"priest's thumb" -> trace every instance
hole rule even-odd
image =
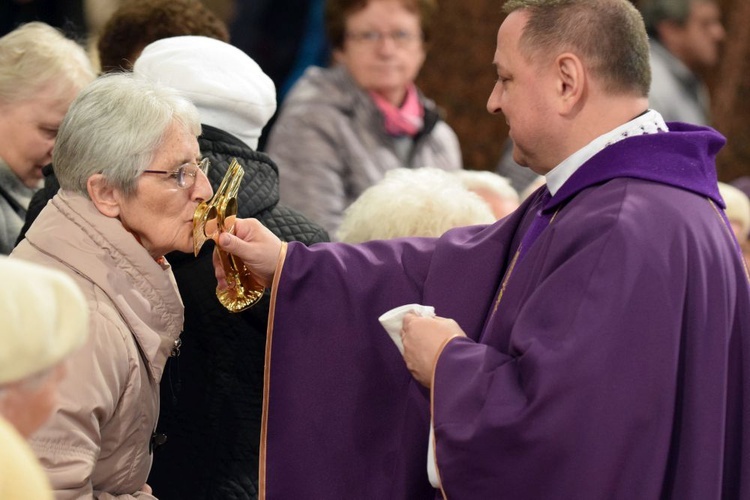
[[[220,234],[218,244],[224,249],[229,249],[232,245],[232,240],[233,236],[228,233],[225,232]]]

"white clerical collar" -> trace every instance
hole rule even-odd
[[[668,131],[668,127],[660,114],[654,110],[648,110],[647,112],[605,134],[598,137],[560,163],[545,175],[547,187],[553,196],[574,173],[581,166],[592,157],[603,149],[625,138],[640,135]]]

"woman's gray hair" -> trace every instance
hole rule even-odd
[[[196,136],[201,134],[200,118],[197,110],[193,104],[176,90],[130,73],[116,73],[100,77],[84,89],[72,103],[61,125],[53,152],[54,168],[62,189],[80,193],[88,197],[87,180],[96,173],[103,174],[110,186],[121,190],[126,196],[134,193],[138,177],[151,163],[170,125],[175,122]]]
[[[61,32],[46,24],[39,22],[32,22],[23,25],[0,38],[0,103],[13,103],[34,98],[35,94],[48,84],[55,84],[60,96],[68,94],[71,89],[78,91],[94,79],[95,73],[90,60],[83,47],[65,36]]]

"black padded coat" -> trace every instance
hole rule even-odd
[[[215,295],[216,282],[211,258],[213,243],[208,241],[196,259],[191,255],[172,253],[166,257],[172,266],[185,307],[185,321],[180,355],[169,359],[161,383],[161,413],[156,432],[167,436],[166,443],[154,450],[154,463],[148,481],[159,500],[184,499],[257,499],[258,463],[265,345],[269,303],[268,294],[255,306],[239,314],[229,313],[218,301]],[[246,171],[238,197],[239,217],[255,217],[284,241],[296,240],[309,244],[328,240],[327,232],[297,212],[279,205],[277,166],[267,155],[252,150],[233,135],[203,124],[203,134],[199,139],[200,151],[212,161],[208,176],[214,189],[218,188],[232,157],[236,158]]]

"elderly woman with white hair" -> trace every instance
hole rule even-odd
[[[454,227],[494,223],[496,219],[490,207],[482,197],[466,188],[460,179],[451,172],[431,167],[417,169],[399,168],[388,171],[382,180],[366,189],[345,211],[343,222],[337,233],[338,240],[347,243],[359,243],[372,240],[412,236],[425,237],[438,237]]]
[[[59,126],[70,104],[80,89],[94,79],[95,74],[84,49],[55,29],[43,23],[31,22],[0,38],[0,254],[9,254],[23,225],[29,203],[33,194],[42,184],[42,168],[51,162],[51,154]]]
[[[750,200],[743,190],[730,184],[718,182],[719,191],[726,205],[725,212],[733,232],[738,241],[748,268],[750,269]]]
[[[148,483],[164,498],[255,498],[258,490],[258,451],[260,444],[265,346],[270,298],[268,294],[254,307],[240,313],[231,313],[216,300],[214,290],[216,283],[212,261],[213,243],[208,243],[197,255],[168,255],[186,308],[184,322],[182,356],[168,362],[162,380],[162,394],[170,394],[162,402],[157,433],[169,435],[168,443],[158,451]],[[285,241],[298,241],[309,244],[330,239],[324,230],[293,210],[279,203],[278,170],[271,158],[255,150],[262,130],[276,109],[276,95],[273,82],[248,55],[228,43],[202,36],[179,36],[161,39],[146,46],[134,64],[133,72],[177,89],[195,105],[201,117],[203,133],[199,139],[200,151],[212,162],[208,177],[215,189],[220,185],[233,158],[243,167],[245,174],[239,186],[237,216],[256,218]]]
[[[718,182],[719,191],[726,204],[726,208],[725,212],[735,235],[739,242],[743,244],[747,241],[750,236],[750,200],[746,194],[741,190],[730,184]]]
[[[198,205],[213,195],[206,173],[209,164],[201,159],[197,138],[201,131],[199,116],[193,104],[173,90],[126,73],[102,77],[85,88],[72,104],[60,128],[53,155],[61,189],[41,213],[12,255],[63,271],[75,279],[86,297],[90,310],[90,341],[75,355],[67,378],[60,384],[60,400],[49,423],[34,435],[30,443],[45,467],[58,498],[154,498],[147,482],[155,442],[153,434],[159,410],[159,382],[168,356],[179,354],[179,337],[183,324],[183,306],[166,253],[176,250],[192,252],[193,215]]]
[[[16,259],[0,256],[0,274],[4,280],[0,293],[0,315],[3,319],[3,326],[0,330],[0,441],[0,498],[8,500],[20,499],[48,500],[53,498],[48,479],[26,441],[50,416],[55,403],[57,386],[65,375],[67,358],[84,344],[88,333],[88,307],[80,290],[71,278],[60,272]]]

